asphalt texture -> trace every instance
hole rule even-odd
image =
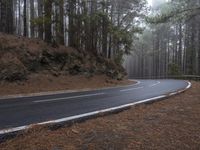
[[[107,109],[143,100],[164,95],[184,89],[188,86],[188,82],[180,80],[140,80],[137,84],[132,85],[123,87],[105,89],[83,92],[78,92],[62,94],[55,94],[39,96],[17,98],[3,99],[0,100],[0,130],[8,129],[23,126],[54,120],[83,114],[100,110]]]

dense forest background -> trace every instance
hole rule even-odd
[[[146,78],[155,77],[161,77],[187,75],[200,75],[200,0],[174,0],[170,1],[162,0],[153,0],[153,4],[149,15],[147,18],[147,24],[142,35],[139,35],[138,38],[133,42],[135,43],[134,50],[131,56],[128,57],[125,65],[131,77],[142,77]]]
[[[43,40],[54,48],[64,45],[68,47],[72,47],[80,52],[89,53],[94,55],[103,57],[106,59],[112,60],[117,64],[122,64],[125,58],[124,65],[130,77],[156,77],[160,76],[165,77],[173,75],[200,75],[200,0],[173,0],[169,1],[163,0],[152,0],[152,9],[149,9],[146,0],[57,0],[0,0],[0,32],[31,38],[37,38]]]
[[[129,53],[132,49],[133,40],[134,35],[141,31],[139,23],[144,17],[146,6],[146,0],[69,0],[0,0],[0,32],[33,38],[39,38],[45,41],[55,47],[59,45],[59,44],[75,48],[75,49],[102,56],[105,58],[111,59],[119,63],[121,63],[123,55]]]

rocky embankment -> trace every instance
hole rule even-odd
[[[18,37],[4,34],[0,33],[0,81],[7,81],[11,82],[18,81],[27,80],[32,73],[39,73],[44,72],[45,74],[49,73],[54,76],[66,75],[84,75],[87,77],[91,77],[96,75],[100,75],[102,74],[114,79],[120,80],[124,78],[126,74],[124,70],[121,65],[118,65],[112,61],[99,56],[95,56],[95,55],[87,52],[79,51],[75,49],[67,47],[61,46],[56,46],[48,45],[42,41],[35,39],[30,39],[22,37]]]

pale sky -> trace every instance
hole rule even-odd
[[[170,1],[168,0],[147,0],[149,6],[150,4],[150,6],[155,5],[152,7],[156,7],[164,3]]]
[[[152,0],[147,0],[149,5],[152,5]]]

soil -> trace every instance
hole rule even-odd
[[[200,146],[200,83],[194,81],[192,88],[186,92],[180,95],[172,97],[168,99],[150,104],[145,104],[131,108],[131,109],[120,113],[94,119],[68,127],[66,126],[55,130],[51,130],[47,127],[35,127],[26,131],[21,135],[0,144],[0,149],[3,150],[72,150],[86,150],[84,149],[93,150],[100,150],[104,149],[117,150],[153,150],[151,149],[158,150],[199,150]]]
[[[37,39],[32,39],[0,33],[0,81],[6,81],[14,83],[20,81],[33,80],[29,79],[36,74],[41,74],[45,72],[53,76],[62,78],[62,76],[67,76],[83,75],[89,77],[100,75],[104,75],[109,77],[113,79],[122,80],[126,75],[125,70],[119,62],[109,59],[105,58],[100,55],[85,51],[59,45],[55,47]],[[43,79],[43,77],[40,78]]]
[[[54,75],[41,73],[39,74],[32,74],[30,75],[28,80],[23,81],[13,82],[1,81],[0,84],[0,96],[12,95],[19,94],[28,94],[33,93],[48,92],[61,91],[82,90],[86,90],[102,88],[109,87],[122,86],[130,84],[134,84],[134,82],[125,79],[123,80],[115,80],[110,78],[105,75],[98,75],[91,77],[87,77],[83,75],[74,75],[76,76],[68,75],[61,75],[57,77],[53,76]]]
[[[127,80],[125,80],[126,75],[125,69],[118,63],[113,60],[108,59],[101,56],[93,53],[75,49],[70,47],[66,47],[61,45],[54,46],[38,39],[33,39],[19,36],[15,36],[2,33],[0,33],[0,96],[19,94],[35,93],[65,90],[69,90],[90,89],[114,86],[119,85],[125,85],[131,83]]]

